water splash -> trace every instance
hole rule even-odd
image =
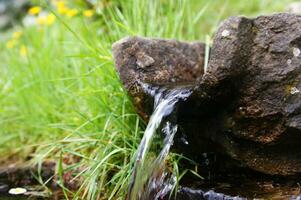
[[[166,161],[171,147],[173,143],[174,136],[177,131],[177,124],[167,119],[175,109],[176,104],[180,101],[184,101],[189,97],[192,92],[189,88],[162,89],[149,87],[147,84],[141,84],[145,91],[154,97],[154,111],[150,119],[140,144],[137,151],[136,160],[133,172],[127,197],[128,200],[158,200],[165,196],[172,188],[175,183],[175,176],[167,170]],[[155,134],[160,125],[163,123],[163,119],[166,119],[163,126],[162,131],[164,138],[163,148],[158,156],[153,160],[147,157]]]

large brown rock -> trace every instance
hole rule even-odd
[[[113,51],[116,67],[119,74],[120,78],[132,99],[137,111],[143,118],[147,120],[152,111],[152,99],[145,91],[141,83],[146,83],[151,86],[186,85],[195,85],[197,82],[197,78],[202,77],[204,66],[204,60],[205,44],[197,42],[193,43],[181,42],[174,40],[149,39],[138,37],[128,37],[116,42],[113,46]]]
[[[175,85],[183,81],[197,86],[191,98],[184,104],[179,107],[178,122],[190,145],[191,153],[199,153],[213,150],[221,152],[238,161],[243,165],[260,172],[275,175],[293,175],[301,173],[301,92],[301,26],[301,17],[296,15],[283,13],[269,16],[262,16],[252,19],[241,17],[232,17],[222,23],[217,32],[211,50],[207,73],[203,74],[202,67],[204,58],[204,45],[198,44],[187,45],[189,44],[172,41],[177,45],[167,45],[170,41],[129,38],[119,43],[115,44],[113,49],[117,68],[123,81],[131,96],[136,97],[130,86],[137,80],[157,85],[163,85],[171,83]],[[143,103],[135,104],[140,113],[149,114],[144,108]],[[149,58],[140,53],[138,49],[147,49],[147,55],[154,59]],[[168,72],[158,78],[157,73],[162,73],[166,68]],[[146,64],[139,67],[140,61]],[[187,46],[184,51],[181,45]],[[166,60],[177,60],[173,63]],[[141,99],[142,103],[147,100]],[[140,54],[144,58],[139,58]],[[132,51],[128,49],[137,49]]]

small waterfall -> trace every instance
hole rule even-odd
[[[172,120],[167,118],[172,114],[175,109],[176,105],[179,101],[184,101],[189,97],[192,92],[190,88],[161,89],[149,87],[147,84],[141,84],[148,93],[154,97],[154,111],[150,119],[140,144],[137,151],[136,160],[127,196],[127,200],[159,200],[169,192],[176,182],[173,174],[167,170],[166,161],[171,147],[173,143],[174,136],[177,131],[177,124]],[[155,134],[161,124],[162,126],[162,132],[164,136],[163,148],[159,154],[154,160],[147,157]]]

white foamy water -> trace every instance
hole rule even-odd
[[[166,168],[166,160],[173,142],[174,136],[177,131],[177,125],[174,123],[166,119],[164,122],[162,130],[164,137],[163,147],[155,159],[147,158],[155,134],[165,118],[169,116],[175,109],[176,104],[180,101],[184,101],[191,95],[191,90],[186,88],[164,89],[152,88],[144,84],[143,83],[143,88],[151,95],[154,97],[154,111],[150,119],[140,144],[137,151],[136,160],[127,197],[128,200],[155,200],[166,195],[171,189],[175,183],[175,177]]]

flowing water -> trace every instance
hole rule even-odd
[[[177,106],[179,102],[184,101],[191,95],[192,91],[189,87],[176,88],[172,89],[162,89],[150,87],[142,83],[144,90],[154,97],[154,110],[137,151],[135,164],[127,196],[127,200],[163,200],[167,199],[174,189],[176,182],[176,175],[168,166],[168,157],[170,149],[173,144],[174,137],[177,131]],[[183,182],[186,186],[180,186],[176,192],[176,200],[232,200],[259,199],[292,199],[301,200],[301,188],[298,180],[297,186],[293,180],[288,180],[288,183],[284,180],[273,181],[272,179],[257,176],[248,172],[245,174],[232,169],[233,175],[228,174],[220,177],[214,181],[203,181],[198,184],[189,179],[187,184]],[[156,156],[152,155],[150,149],[155,146],[153,140],[157,133],[164,136],[162,148]],[[6,191],[5,194],[0,195],[0,200],[22,200],[28,199],[27,196],[16,196],[8,195]],[[32,199],[59,199],[61,193],[59,192],[48,198],[41,196]],[[199,189],[191,189],[193,188],[201,188]],[[243,196],[247,198],[239,197]]]
[[[136,159],[127,196],[127,200],[163,200],[167,199],[175,187],[176,181],[176,176],[172,169],[168,166],[168,157],[170,149],[173,144],[174,137],[177,131],[177,106],[179,102],[184,101],[191,95],[192,89],[188,87],[169,89],[162,89],[151,87],[145,84],[141,84],[146,92],[153,96],[154,100],[154,110],[151,116],[143,137],[136,153]],[[272,180],[269,181],[262,178],[258,179],[249,177],[243,178],[244,175],[238,173],[238,176],[227,174],[219,180],[212,182],[209,180],[208,185],[205,181],[196,188],[202,188],[203,190],[180,186],[175,192],[177,200],[227,200],[262,199],[301,199],[300,192],[300,188],[290,185],[285,184],[281,185],[274,184]],[[151,148],[155,146],[153,140],[157,133],[164,136],[163,146],[157,155],[152,155]],[[241,197],[236,195],[246,196],[246,198]]]
[[[161,198],[167,194],[171,190],[175,183],[175,175],[167,169],[166,162],[170,149],[173,143],[174,136],[177,131],[177,126],[174,120],[168,117],[175,111],[176,106],[179,101],[184,101],[191,95],[191,89],[187,88],[165,89],[152,88],[144,84],[143,83],[144,90],[154,97],[154,110],[137,151],[136,160],[133,172],[127,197],[128,200],[156,200]],[[148,154],[154,137],[160,126],[164,128],[160,129],[164,136],[163,148],[157,157],[153,160]]]

